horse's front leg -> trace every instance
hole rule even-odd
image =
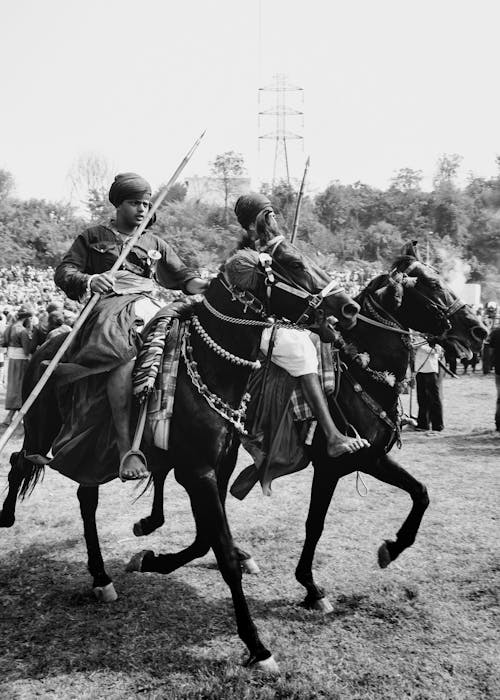
[[[384,482],[397,487],[407,492],[412,500],[412,507],[407,517],[396,535],[396,540],[385,540],[378,550],[378,563],[381,568],[385,568],[400,555],[403,550],[411,546],[414,542],[424,514],[430,502],[426,487],[411,475],[393,459],[388,455],[384,455],[377,461],[372,469],[363,469],[370,475]]]
[[[11,527],[15,521],[15,513],[17,498],[26,474],[26,466],[23,452],[15,452],[11,454],[10,461],[11,467],[8,474],[8,489],[7,494],[0,512],[0,527]]]
[[[329,613],[333,609],[322,588],[316,585],[313,576],[312,568],[316,547],[322,534],[326,517],[338,480],[332,464],[329,459],[327,462],[314,462],[314,475],[312,484],[309,508],[305,529],[306,535],[303,547],[295,573],[297,581],[306,588],[307,592],[303,605],[307,608]]]
[[[237,624],[238,634],[249,650],[248,666],[254,666],[269,673],[277,673],[278,669],[275,660],[260,640],[255,626],[251,618],[242,587],[242,572],[237,552],[232,539],[214,471],[212,470],[207,474],[183,478],[182,474],[177,477],[189,494],[197,528],[197,534],[194,544],[178,553],[156,555],[151,551],[141,552],[133,557],[127,568],[130,571],[169,573],[190,560],[207,552],[212,547],[221,573],[231,591]]]
[[[168,470],[153,471],[153,480],[154,492],[151,512],[150,515],[137,521],[133,526],[133,534],[138,537],[147,536],[157,529],[163,526],[165,521],[164,512],[164,486]]]
[[[100,547],[96,523],[96,512],[98,504],[98,487],[89,487],[79,486],[77,492],[84,529],[84,535],[87,547],[88,559],[88,569],[93,579],[93,592],[97,599],[102,602],[114,602],[117,598],[117,594],[111,579],[108,575],[105,570]]]
[[[223,504],[220,497],[214,471],[190,481],[192,482],[185,485],[191,497],[193,507],[208,536],[209,542],[215,554],[221,574],[231,591],[237,625],[238,634],[249,650],[249,656],[246,665],[250,667],[254,666],[269,673],[278,673],[278,667],[272,655],[261,642],[255,625],[251,617],[247,602],[242,588],[242,574],[239,559],[233,541]]]
[[[220,499],[225,510],[225,504],[227,496],[228,484],[236,466],[240,444],[239,438],[234,434],[230,448],[221,463],[217,473],[217,480]],[[252,554],[235,545],[235,549],[243,571],[246,573],[255,575],[260,573],[260,569],[253,557]]]

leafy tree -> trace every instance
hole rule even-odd
[[[421,188],[421,183],[423,175],[421,170],[415,170],[407,167],[397,170],[391,179],[391,189],[402,192],[419,191]]]
[[[224,219],[227,224],[228,218],[228,201],[230,196],[234,190],[235,180],[243,175],[245,170],[244,165],[244,160],[242,155],[233,151],[228,151],[217,156],[211,165],[211,172],[220,182],[222,186],[224,194]]]
[[[101,219],[103,214],[107,214],[110,206],[107,199],[110,184],[113,179],[112,169],[106,159],[94,153],[80,155],[71,168],[68,176],[71,186],[73,196],[84,206],[93,221]]]
[[[384,221],[380,221],[369,226],[364,232],[362,238],[363,247],[361,257],[368,261],[388,263],[395,258],[403,243],[401,235],[397,228],[391,224]]]
[[[11,195],[15,187],[15,182],[12,174],[8,171],[0,168],[0,199],[5,199]]]

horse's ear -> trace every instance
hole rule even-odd
[[[384,308],[389,311],[396,311],[401,305],[403,297],[403,286],[399,283],[391,280],[390,283],[376,291],[375,295],[377,296],[381,305]]]
[[[403,246],[401,253],[403,255],[413,257],[419,260],[419,255],[417,245],[418,247],[418,241],[414,240],[407,243]]]

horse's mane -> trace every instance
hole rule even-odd
[[[388,273],[381,273],[368,282],[368,283],[355,298],[358,303],[362,303],[367,295],[372,294],[383,286],[388,282]],[[396,258],[391,267],[394,268],[401,266],[405,266],[407,267],[416,260],[415,256],[406,254],[403,254]]]
[[[247,231],[241,237],[237,245],[237,250],[247,249],[246,248],[254,250],[256,249],[256,245],[255,241]]]
[[[396,259],[393,264],[392,267],[396,267],[404,264],[408,266],[417,260],[418,262],[418,258],[415,258],[415,256],[406,254],[404,254],[396,258]]]

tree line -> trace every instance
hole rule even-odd
[[[498,174],[490,179],[470,176],[465,186],[457,186],[457,174],[461,161],[460,155],[442,155],[437,164],[432,191],[422,190],[422,172],[403,167],[395,173],[388,188],[383,190],[358,182],[348,185],[334,181],[317,194],[304,196],[296,244],[317,256],[321,265],[330,270],[355,265],[369,269],[382,268],[391,262],[406,240],[418,240],[423,258],[443,272],[459,260],[466,271],[469,281],[482,283],[484,300],[500,299],[500,156],[496,159]],[[79,231],[89,224],[105,221],[112,215],[112,209],[107,200],[107,184],[99,185],[94,176],[83,196],[84,214],[79,214],[68,204],[37,199],[21,200],[13,195],[15,183],[10,172],[0,169],[0,254],[3,264],[30,264],[42,267],[56,264]],[[187,264],[202,268],[215,269],[236,244],[241,231],[231,210],[235,198],[231,185],[243,171],[242,158],[231,151],[216,157],[211,172],[220,182],[224,206],[186,198],[186,186],[181,184],[174,185],[159,210],[154,231],[172,245]],[[272,201],[284,229],[291,231],[298,192],[285,181],[274,185],[263,184],[261,189]]]

